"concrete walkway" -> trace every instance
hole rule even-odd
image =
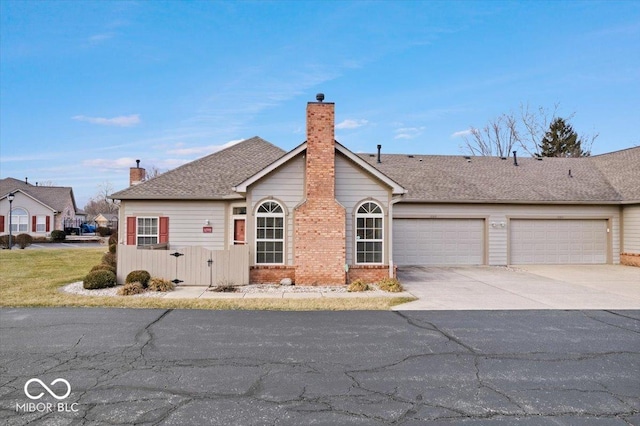
[[[617,265],[533,265],[513,267],[412,267],[399,269],[399,278],[406,290],[420,299],[406,304],[395,306],[393,310],[489,310],[566,309],[640,309],[640,268]]]

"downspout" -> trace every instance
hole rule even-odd
[[[389,256],[389,277],[394,279],[394,273],[393,250],[393,205],[402,200],[403,198],[403,194],[399,195],[393,196],[389,203],[388,212],[388,218],[389,240],[389,244],[388,248]]]

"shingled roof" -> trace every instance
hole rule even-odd
[[[514,165],[513,158],[391,154],[382,154],[380,164],[375,154],[357,154],[361,159],[408,190],[402,200],[408,202],[526,203],[613,203],[640,202],[640,146],[599,156],[576,158],[518,158],[518,166]],[[223,150],[184,165],[148,181],[113,194],[114,199],[223,199],[242,198],[232,188],[260,171],[287,153],[257,136]]]
[[[231,189],[237,184],[263,169],[287,152],[258,137],[253,137],[222,150],[181,166],[142,183],[112,194],[110,198],[123,200],[132,199],[179,199],[204,200],[243,198]]]
[[[618,203],[626,201],[640,201],[640,169],[636,166],[640,160],[640,147],[593,157],[573,158],[518,158],[516,167],[512,158],[483,157],[382,154],[380,164],[374,154],[358,154],[361,158],[407,188],[408,192],[404,197],[405,202],[464,202],[579,203]]]
[[[70,187],[46,186],[36,186],[21,180],[8,177],[0,180],[0,196],[3,198],[11,192],[20,191],[58,212],[62,212],[68,204],[71,199],[75,212],[79,213],[76,206],[72,188]]]
[[[640,203],[640,146],[606,154],[590,157],[590,159],[616,189],[622,198],[623,201],[633,203]]]

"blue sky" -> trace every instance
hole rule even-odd
[[[376,144],[382,144],[384,153],[461,154],[459,131],[481,126],[502,113],[519,110],[521,104],[551,108],[558,103],[560,117],[574,113],[571,123],[579,133],[600,134],[591,151],[596,154],[640,145],[640,1],[509,2],[487,1],[416,2],[375,2],[302,1],[298,2],[24,1],[0,0],[0,175],[73,187],[80,208],[98,191],[98,186],[108,181],[116,191],[128,186],[128,168],[141,158],[143,167],[166,170],[208,154],[232,142],[258,135],[288,151],[305,140],[305,106],[319,91],[336,104],[337,139],[354,152],[374,152]]]

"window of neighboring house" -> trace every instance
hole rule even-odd
[[[11,219],[12,223],[11,224],[11,232],[28,232],[28,215],[25,209],[20,208],[16,208],[12,210]]]
[[[137,217],[137,245],[145,245],[158,244],[159,239],[158,235],[159,235],[158,217]]]
[[[383,263],[383,228],[384,216],[383,211],[379,204],[372,202],[364,202],[358,209],[356,213],[356,263]]]
[[[46,232],[46,216],[37,216],[36,219],[36,227],[35,231],[38,232]]]
[[[266,201],[259,206],[256,213],[256,263],[261,264],[284,264],[284,211],[281,205],[273,201]]]

